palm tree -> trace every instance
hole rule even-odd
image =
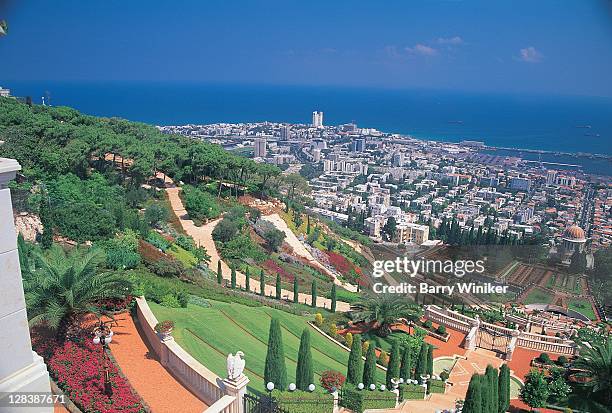
[[[367,323],[373,323],[373,327],[376,331],[377,335],[384,337],[388,336],[391,332],[390,326],[402,318],[417,319],[421,312],[420,307],[413,303],[408,301],[406,297],[395,295],[378,295],[364,298],[362,301],[355,303],[351,306],[351,318],[355,321],[359,321]]]
[[[23,278],[25,295],[30,325],[42,325],[57,333],[59,337],[79,329],[79,323],[83,314],[92,313],[101,316],[100,310],[94,303],[102,299],[124,297],[131,290],[131,283],[127,278],[115,273],[99,273],[98,269],[104,258],[103,251],[93,248],[84,251],[78,248],[67,255],[60,246],[53,246],[46,255],[36,251],[31,252],[34,265],[23,269]]]
[[[579,356],[573,363],[573,367],[580,370],[575,376],[585,378],[584,385],[592,394],[594,399],[604,402],[608,406],[612,406],[612,392],[610,392],[612,385],[612,336],[608,335],[605,342],[593,345],[581,345]]]

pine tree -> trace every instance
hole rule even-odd
[[[400,373],[400,377],[405,380],[413,378],[411,374],[412,364],[411,355],[411,351],[410,347],[405,347],[403,353],[401,363]]]
[[[231,273],[231,288],[234,289],[236,288],[236,272],[235,267],[232,266]]]
[[[277,274],[276,280],[275,291],[275,295],[277,300],[280,300],[281,298],[281,290],[282,292],[281,285],[281,278],[280,274]]]
[[[223,276],[222,269],[221,260],[218,261],[217,270],[217,281],[220,286],[223,282]]]
[[[250,275],[249,266],[246,267],[245,276],[245,288],[247,292],[250,292]]]
[[[317,284],[316,280],[314,280],[312,281],[311,290],[311,306],[314,308],[316,308],[317,304]]]
[[[386,374],[386,384],[389,389],[392,389],[393,387],[392,379],[398,379],[400,376],[400,357],[399,344],[396,339],[392,344],[392,348]]]
[[[428,343],[423,342],[420,348],[419,355],[417,359],[417,362],[415,366],[414,378],[418,380],[426,374],[427,366]]]
[[[285,363],[284,349],[283,345],[280,321],[276,318],[272,318],[270,326],[267,353],[265,362],[264,379],[264,385],[270,382],[274,383],[275,389],[284,390],[287,385],[287,373]]]
[[[499,400],[498,407],[498,413],[506,412],[509,408],[510,398],[510,370],[507,364],[503,364],[500,368],[499,373],[498,396]]]
[[[433,374],[433,345],[428,345],[427,354],[427,363],[426,374],[431,375]]]
[[[308,328],[305,328],[301,336],[296,372],[296,383],[297,389],[305,391],[308,390],[308,386],[314,382],[314,377],[311,351],[310,336],[310,332]]]
[[[260,273],[260,296],[265,296],[265,276],[263,268]]]
[[[361,338],[359,334],[354,336],[348,362],[347,371],[346,381],[355,385],[357,385],[362,377],[363,372],[361,344]]]
[[[41,201],[39,207],[39,216],[43,229],[40,240],[40,244],[43,249],[47,249],[51,247],[53,241],[54,225],[50,210],[47,193],[43,191],[41,194]]]
[[[332,284],[331,293],[331,312],[335,312],[337,303],[336,302],[337,298],[336,297],[336,285],[334,284]]]
[[[298,302],[299,304],[299,287],[297,277],[294,277],[293,286],[293,302],[297,304]]]
[[[490,404],[490,413],[498,413],[499,406],[498,385],[498,371],[492,365],[488,365],[485,371],[485,375],[488,381],[489,388]]]
[[[369,345],[367,350],[363,373],[363,378],[362,383],[368,388],[370,384],[376,383],[376,359],[375,346],[373,345]]]
[[[469,383],[464,404],[463,406],[462,413],[486,413],[482,411],[481,396],[481,392],[480,377],[477,373],[473,374]]]

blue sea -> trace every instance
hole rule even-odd
[[[564,96],[482,94],[428,90],[396,90],[328,87],[255,85],[238,85],[171,83],[54,83],[48,82],[6,83],[2,86],[10,88],[16,96],[32,96],[35,103],[40,103],[42,95],[49,94],[51,105],[64,105],[74,107],[86,113],[103,116],[115,116],[160,125],[193,124],[266,121],[298,123],[310,123],[312,110],[323,110],[325,124],[356,122],[358,126],[376,128],[383,131],[409,134],[419,138],[457,142],[461,140],[478,140],[492,146],[570,152],[585,152],[612,155],[612,98]],[[588,159],[571,157],[572,163],[582,163],[586,172],[612,175],[612,164],[608,161],[592,162]]]

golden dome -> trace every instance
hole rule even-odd
[[[573,225],[565,229],[563,237],[566,239],[579,241],[584,240],[585,240],[585,233],[583,229],[576,225]]]

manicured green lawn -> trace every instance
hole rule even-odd
[[[180,261],[185,267],[190,268],[194,266],[198,263],[198,259],[190,252],[184,249],[178,245],[174,244],[168,251],[168,253]]]
[[[551,303],[553,299],[553,295],[546,292],[538,289],[533,289],[527,296],[523,304],[528,304],[545,303],[543,304]]]
[[[226,375],[226,358],[229,353],[235,353],[240,350],[245,353],[246,373],[251,381],[249,386],[255,391],[264,391],[263,374],[264,370],[269,326],[271,317],[278,317],[281,323],[288,378],[290,382],[295,382],[295,373],[300,337],[304,328],[311,329],[311,344],[316,386],[320,386],[320,374],[325,370],[336,370],[345,375],[349,352],[326,338],[307,324],[308,318],[291,314],[268,307],[247,307],[239,304],[211,301],[212,306],[208,308],[190,305],[186,308],[167,308],[149,301],[150,307],[159,320],[173,320],[176,324],[173,334],[176,341],[188,352],[215,373],[222,377]],[[384,371],[378,370],[378,381],[384,383]]]
[[[592,306],[589,300],[584,299],[580,298],[573,298],[568,300],[568,308],[575,311],[579,312],[592,320],[596,320],[597,318]]]

